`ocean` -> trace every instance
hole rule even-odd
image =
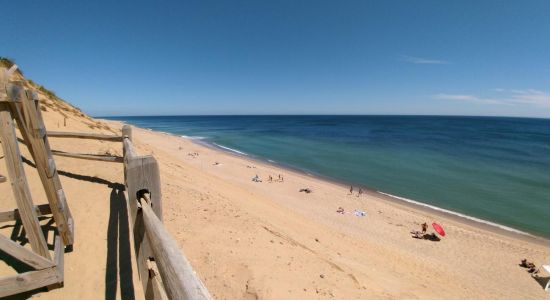
[[[361,186],[502,225],[540,236],[550,237],[550,119],[491,117],[403,116],[149,116],[145,117],[107,117],[137,126],[190,138],[225,150],[278,164],[345,183]]]

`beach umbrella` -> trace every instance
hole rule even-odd
[[[443,228],[441,227],[442,226],[436,223],[432,223],[432,226],[436,232],[440,234],[441,236],[445,236],[445,232]]]

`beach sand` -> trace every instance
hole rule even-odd
[[[205,146],[184,138],[134,127],[134,142],[139,154],[153,154],[160,163],[163,199],[164,222],[215,299],[539,299],[550,295],[543,290],[543,280],[536,280],[519,265],[521,259],[526,258],[538,264],[550,262],[550,249],[548,241],[511,234],[426,209],[404,204],[373,192],[349,195],[349,187],[252,159]],[[131,248],[122,197],[123,172],[121,164],[80,160],[66,157],[55,157],[69,204],[75,219],[76,239],[74,251],[65,255],[65,287],[47,292],[33,293],[34,297],[46,299],[117,299],[129,297],[143,298]],[[75,112],[68,113],[62,108],[54,109],[48,107],[44,115],[48,130],[120,133],[121,123],[112,121],[97,121]],[[84,153],[108,153],[122,155],[121,143],[49,138],[53,149]],[[439,242],[411,238],[410,230],[419,230],[422,222],[442,224],[448,234]],[[37,174],[31,165],[25,164],[35,204],[46,203]],[[7,210],[16,207],[8,183],[0,183],[0,209]],[[0,275],[13,274],[13,270],[4,262],[0,264]],[[283,174],[284,182],[267,182],[270,174],[276,179]],[[0,230],[8,237],[13,230],[13,226],[5,226]],[[355,209],[367,212],[363,218],[353,214]],[[6,174],[4,161],[0,159],[0,174]],[[262,183],[251,180],[256,174],[262,178]],[[336,213],[337,207],[344,207],[346,214]],[[67,127],[63,126],[63,114],[68,116]],[[312,193],[298,192],[304,188],[312,189]],[[23,155],[30,158],[25,149]]]
[[[176,238],[211,292],[218,299],[264,298],[271,299],[335,298],[340,299],[363,299],[367,298],[398,299],[533,299],[545,296],[542,285],[517,264],[525,257],[538,264],[550,261],[550,249],[546,240],[535,240],[510,234],[505,235],[455,218],[397,203],[371,193],[359,197],[349,194],[349,187],[200,145],[176,136],[135,128],[134,135],[140,152],[153,154],[160,159],[163,185],[165,223]],[[448,233],[439,243],[411,238],[410,229],[418,230],[421,223],[437,221]],[[283,174],[284,182],[267,182],[269,174],[276,178]],[[353,214],[354,209],[367,212],[366,217],[358,217]],[[264,180],[260,184],[251,180],[256,174]],[[335,212],[341,205],[348,213],[342,215]],[[309,194],[298,191],[309,187],[313,192]]]

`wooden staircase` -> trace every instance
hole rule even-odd
[[[0,212],[0,222],[20,220],[32,249],[27,248],[0,234],[0,249],[12,257],[34,269],[17,275],[0,278],[0,297],[11,295],[47,286],[49,288],[61,287],[63,283],[63,258],[65,250],[71,250],[74,243],[74,222],[64,194],[49,144],[46,130],[42,117],[36,92],[25,88],[22,82],[8,80],[17,67],[15,65],[9,70],[0,67],[0,138],[7,170],[7,176],[0,176],[0,182],[10,181],[17,207],[14,211]],[[34,206],[20,152],[16,131],[16,124],[27,148],[31,155],[43,185],[48,201],[47,205]],[[46,239],[42,230],[38,217],[51,214],[56,224],[56,235],[54,239],[54,258],[51,257]]]

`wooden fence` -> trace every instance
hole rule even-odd
[[[207,290],[174,240],[165,228],[162,222],[162,202],[159,167],[155,158],[149,155],[143,156],[138,156],[133,146],[131,126],[123,126],[123,135],[124,169],[126,191],[126,196],[134,238],[134,248],[141,282],[147,299],[212,299]]]
[[[17,67],[6,70],[0,67],[0,139],[12,188],[18,209],[0,212],[0,222],[20,220],[32,249],[22,246],[11,239],[0,234],[0,250],[35,270],[11,276],[0,277],[0,297],[12,295],[46,286],[50,288],[62,287],[64,280],[64,251],[71,251],[74,241],[74,223],[59,178],[53,155],[84,159],[123,163],[127,205],[130,216],[129,220],[133,233],[133,240],[140,280],[142,284],[146,299],[212,299],[207,290],[174,240],[162,224],[162,203],[159,167],[155,158],[149,155],[138,156],[132,144],[132,131],[130,126],[123,126],[122,135],[47,131],[44,125],[37,95],[34,91],[25,89],[21,82],[12,82],[8,80]],[[69,153],[50,149],[48,138],[68,138],[89,139],[122,142],[124,156]],[[49,203],[44,205],[34,205],[25,173],[15,130],[16,124],[35,163]],[[57,226],[54,241],[54,258],[51,257],[38,217],[51,214]],[[0,184],[7,181],[6,176],[0,175]],[[120,280],[131,280],[131,278],[124,278]]]
[[[0,251],[28,267],[19,269],[16,275],[4,276],[0,277],[0,297],[13,295],[43,287],[54,288],[62,287],[64,282],[64,251],[71,251],[74,243],[74,223],[49,145],[37,95],[33,90],[24,88],[23,83],[9,79],[18,66],[14,65],[8,70],[0,67],[0,140],[8,176],[0,176],[0,183],[10,181],[13,197],[18,209],[0,212],[0,222],[20,221],[23,228],[15,224],[11,238],[0,234]],[[23,143],[29,152],[40,178],[49,204],[35,206],[26,174],[20,150],[19,139],[14,129],[18,126]],[[54,258],[50,255],[48,242],[45,233],[49,230],[42,226],[38,217],[51,214],[56,226],[54,240]],[[16,239],[24,236],[30,245],[30,249]]]
[[[56,155],[82,159],[87,159],[123,163],[127,205],[130,216],[129,220],[133,233],[134,248],[140,280],[142,284],[146,299],[212,299],[207,290],[174,240],[165,228],[162,222],[162,199],[159,166],[155,158],[151,155],[139,156],[135,150],[132,141],[132,128],[126,124],[122,130],[122,136],[71,132],[47,132],[48,137],[63,138],[90,139],[123,142],[123,157],[104,155],[70,153],[53,150],[52,154]],[[12,218],[7,215],[3,218]],[[4,216],[0,215],[0,219]]]

